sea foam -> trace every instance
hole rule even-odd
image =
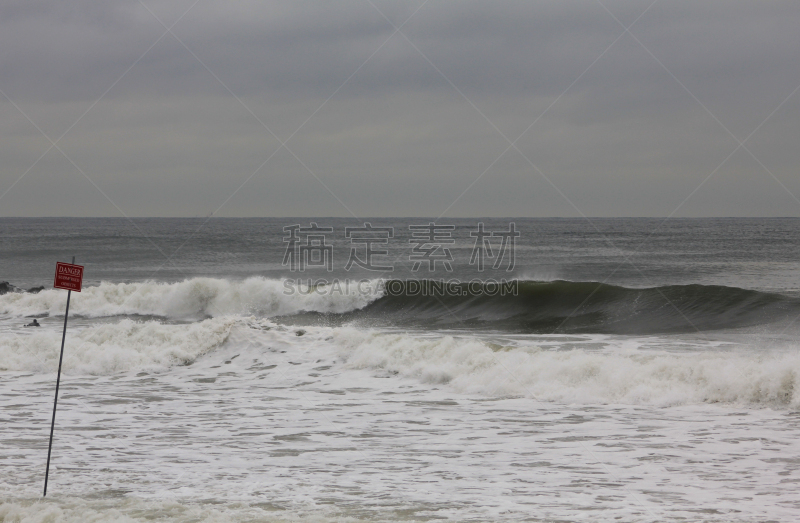
[[[620,347],[597,350],[580,349],[562,350],[543,349],[532,345],[501,346],[473,337],[463,338],[451,336],[418,336],[343,328],[336,331],[335,339],[341,353],[351,368],[374,369],[417,379],[428,384],[444,385],[458,392],[500,397],[530,397],[545,401],[588,404],[609,403],[667,405],[710,403],[737,403],[800,407],[800,356],[795,351],[737,352],[711,350],[679,353],[662,350],[643,350],[633,347]]]
[[[155,321],[137,322],[127,319],[117,322],[88,327],[70,332],[62,368],[65,373],[104,375],[136,369],[163,369],[171,366],[191,363],[197,358],[224,343],[228,337],[231,329],[239,320],[231,318],[214,318],[190,324],[173,325],[160,323]],[[29,334],[6,334],[0,338],[0,370],[25,371],[40,373],[57,371],[62,333],[46,330]]]

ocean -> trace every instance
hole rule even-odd
[[[0,313],[0,522],[160,521],[197,522],[348,521],[749,522],[800,521],[800,219],[386,219],[299,218],[225,219],[0,218]],[[52,289],[56,261],[70,262],[85,266],[82,292],[72,292],[47,496],[42,491],[67,291]],[[25,327],[35,318],[42,327]]]

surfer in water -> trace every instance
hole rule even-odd
[[[32,323],[25,325],[25,327],[39,327],[41,326],[36,319],[33,319]]]

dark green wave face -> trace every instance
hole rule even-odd
[[[555,281],[551,282],[514,281],[501,288],[492,284],[472,285],[464,283],[443,287],[436,282],[425,280],[391,280],[386,283],[386,294],[362,309],[341,314],[303,313],[281,319],[289,323],[320,323],[336,325],[352,322],[369,325],[417,328],[461,328],[523,333],[587,333],[632,334],[686,333],[739,328],[790,322],[800,315],[800,300],[782,295],[732,287],[699,285],[674,285],[637,289],[592,282]]]

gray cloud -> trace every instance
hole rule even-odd
[[[393,31],[414,13],[421,2],[316,2],[198,2],[143,2],[169,27],[188,9],[173,31],[200,60],[169,34],[142,56],[165,30],[139,1],[25,1],[0,2],[0,89],[53,140],[62,134],[109,88],[114,87],[65,136],[60,145],[86,177],[54,148],[8,191],[50,144],[5,98],[0,99],[0,195],[0,215],[119,215],[109,199],[128,215],[196,216],[219,210],[219,215],[439,215],[480,216],[669,215],[738,145],[723,127],[744,140],[800,83],[796,52],[800,45],[800,11],[793,2],[656,2],[630,30],[654,56],[627,33],[586,70],[624,30],[602,5],[624,24],[633,23],[651,1],[475,2],[430,0],[401,29],[412,43]],[[687,201],[677,215],[799,215],[800,204],[742,148]],[[789,99],[746,145],[790,192],[800,197],[796,124],[800,93]],[[552,107],[516,144],[541,172],[514,150],[501,154],[517,137],[553,103]],[[288,143],[296,159],[269,131],[284,141],[314,114]]]

